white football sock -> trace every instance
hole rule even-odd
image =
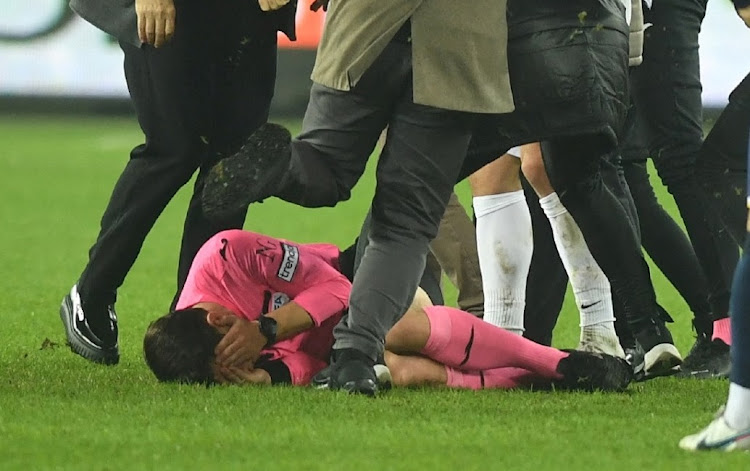
[[[581,340],[584,341],[584,332],[588,341],[600,336],[607,337],[616,336],[614,328],[614,316],[610,283],[590,252],[578,225],[561,202],[557,194],[553,192],[549,195],[540,199],[540,204],[550,222],[556,246],[569,278],[580,314]]]
[[[594,353],[601,353],[623,358],[625,358],[625,353],[620,343],[619,339],[612,323],[607,322],[588,326],[581,328],[579,344],[575,350]]]
[[[724,418],[729,426],[736,430],[745,430],[750,429],[750,388],[746,388],[735,383],[730,383],[729,392],[726,408],[724,412]]]
[[[483,196],[473,197],[473,206],[477,221],[476,228],[478,251],[485,303],[484,320],[490,323],[520,335],[524,332],[524,315],[526,288],[526,283],[533,250],[531,219],[523,190],[513,192]]]

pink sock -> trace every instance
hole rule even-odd
[[[717,320],[713,322],[713,333],[712,340],[718,339],[722,341],[728,345],[731,345],[731,329],[730,318],[722,318],[724,319]]]
[[[475,371],[509,367],[521,368],[546,378],[557,379],[561,377],[556,371],[559,361],[569,355],[565,352],[538,344],[483,321],[463,311],[445,306],[432,306],[424,309],[430,324],[430,335],[426,344],[421,353],[442,364],[465,371]]]
[[[452,388],[469,389],[475,390],[484,389],[511,389],[530,384],[533,379],[538,379],[539,376],[527,370],[512,367],[468,372],[445,366],[448,378],[447,385]]]

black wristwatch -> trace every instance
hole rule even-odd
[[[260,333],[266,337],[267,342],[264,348],[268,347],[276,342],[277,333],[278,325],[276,320],[265,315],[261,315],[258,320],[259,322],[259,329]]]

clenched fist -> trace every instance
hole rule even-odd
[[[157,48],[163,45],[173,36],[175,27],[175,8],[173,0],[136,0],[135,5],[137,17],[139,39],[144,43],[152,45]]]

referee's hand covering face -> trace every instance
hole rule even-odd
[[[158,48],[166,43],[174,35],[175,21],[175,9],[173,0],[136,0],[135,5],[137,17],[139,39],[144,43]]]

